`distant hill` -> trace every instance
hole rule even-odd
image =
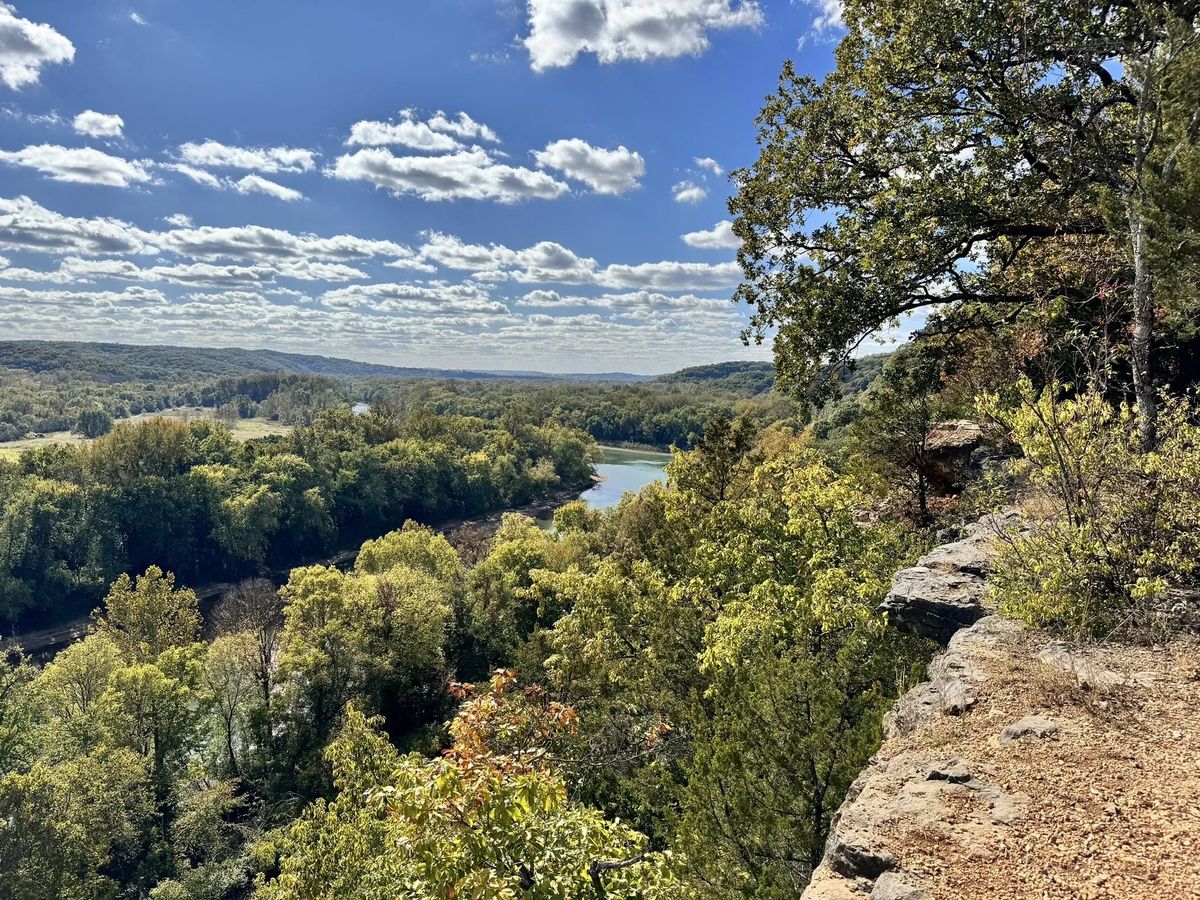
[[[747,361],[733,361],[686,368],[654,379],[655,383],[674,385],[693,384],[727,389],[731,391],[753,395],[768,392],[773,388],[775,376],[773,364],[769,362]]]
[[[38,374],[59,373],[81,380],[108,383],[136,381],[183,380],[229,377],[257,373],[276,373],[355,377],[457,378],[475,380],[629,381],[648,381],[650,377],[622,373],[553,375],[545,373],[437,369],[426,367],[400,367],[315,355],[235,348],[199,348],[54,341],[0,341],[0,366]]]
[[[751,395],[766,393],[773,389],[775,382],[774,363],[754,361],[732,361],[686,368],[654,379],[654,383],[669,385],[697,385]],[[855,360],[853,369],[839,371],[832,387],[834,396],[851,396],[861,393],[880,373],[891,353],[886,352],[861,357]]]

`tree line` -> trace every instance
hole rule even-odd
[[[15,462],[0,462],[0,613],[9,624],[42,624],[88,611],[117,575],[159,565],[192,583],[220,581],[326,554],[348,541],[383,532],[408,518],[430,523],[523,504],[557,489],[580,489],[591,483],[590,440],[581,433],[517,414],[490,421],[418,411],[406,416],[356,415],[344,409],[326,413],[287,436],[238,443],[225,425],[209,421],[186,423],[164,418],[117,425],[110,433],[87,444],[54,446],[25,451]]]

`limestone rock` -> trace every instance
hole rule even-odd
[[[939,546],[918,560],[918,565],[931,569],[952,572],[959,572],[983,578],[989,574],[994,553],[991,546],[992,536],[987,530],[979,528],[966,538]]]
[[[1018,623],[995,616],[988,616],[954,635],[945,651],[930,662],[929,680],[918,684],[899,699],[885,716],[883,725],[885,736],[889,738],[911,733],[945,715],[960,715],[976,703],[976,687],[987,678],[979,662],[992,654],[992,648],[1004,638],[1021,630]]]
[[[1003,729],[998,739],[1000,745],[1007,745],[1027,739],[1042,739],[1057,736],[1063,731],[1061,725],[1045,717],[1037,715],[1026,716]]]
[[[933,491],[941,493],[952,493],[962,488],[971,464],[973,454],[981,444],[983,436],[979,424],[966,420],[953,420],[936,425],[928,434],[926,445],[927,457],[926,474]]]
[[[872,900],[930,900],[931,896],[910,873],[900,871],[884,872],[875,882],[869,895]]]
[[[932,638],[943,644],[947,643],[956,631],[974,623],[986,613],[980,599],[986,586],[983,580],[969,573],[936,569],[918,565],[901,571],[894,577],[892,587],[880,607],[894,625],[922,636]]]

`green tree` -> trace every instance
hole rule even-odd
[[[599,812],[569,800],[564,782],[544,759],[540,743],[559,730],[572,727],[573,717],[566,707],[540,707],[510,693],[511,675],[496,679],[491,690],[467,703],[450,727],[456,742],[444,758],[400,757],[363,715],[351,707],[339,737],[327,750],[339,792],[333,801],[313,804],[295,824],[258,849],[261,856],[278,855],[278,876],[261,882],[256,896],[268,900],[296,897],[329,898],[351,895],[382,900],[398,896],[435,900],[468,895],[488,900],[516,897],[539,900],[589,896],[643,900],[686,898],[693,895],[667,872],[663,855],[647,852],[646,840],[628,827],[606,821]],[[500,734],[524,736],[494,748],[488,740]]]
[[[35,705],[31,686],[37,672],[20,651],[8,651],[0,661],[0,774],[16,769],[26,762],[31,752],[32,732]]]
[[[801,383],[815,377],[824,363],[843,365],[864,338],[906,313],[959,302],[1027,304],[1039,293],[1006,276],[1047,244],[1106,239],[1126,256],[1121,288],[1130,297],[1129,358],[1137,400],[1145,421],[1152,423],[1154,404],[1150,351],[1156,317],[1165,304],[1154,279],[1172,265],[1156,253],[1156,230],[1180,188],[1179,159],[1194,160],[1200,130],[1197,9],[1190,3],[1101,5],[1039,0],[884,0],[852,0],[846,4],[847,35],[838,48],[836,69],[821,81],[797,75],[789,62],[758,120],[761,154],[754,166],[737,174],[739,190],[731,205],[745,279],[737,295],[756,307],[749,333],[761,340],[773,327],[780,374]],[[1175,258],[1196,252],[1187,241],[1174,247]],[[1064,284],[1052,295],[1069,296],[1073,287]]]
[[[0,779],[0,888],[0,898],[7,900],[84,900],[114,896],[138,880],[138,862],[155,810],[144,760],[128,750],[107,749],[52,765],[36,762],[27,772],[7,774]]]
[[[114,582],[104,601],[104,606],[93,613],[98,632],[112,640],[122,654],[133,660],[150,660],[168,649],[188,646],[198,640],[200,625],[197,596],[190,588],[175,589],[174,574],[164,572],[156,566],[152,566],[134,580],[124,573]]]
[[[100,408],[82,410],[79,414],[75,427],[77,432],[87,438],[95,438],[103,436],[111,431],[114,423],[113,417],[107,410]]]

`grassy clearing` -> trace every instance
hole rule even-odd
[[[48,433],[35,437],[0,444],[0,459],[16,459],[23,450],[55,445],[84,443],[87,439],[70,431]],[[237,420],[230,426],[235,439],[242,441],[274,435],[282,435],[290,433],[293,427],[263,418]],[[137,422],[156,417],[172,418],[187,421],[214,418],[214,409],[199,407],[186,407],[157,412],[140,414],[118,421],[127,422]]]

